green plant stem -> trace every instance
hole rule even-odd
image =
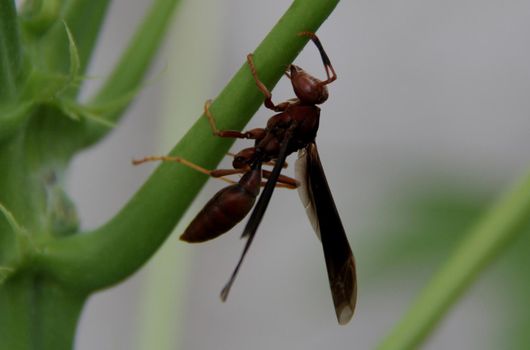
[[[9,98],[16,96],[17,86],[17,81],[19,77],[22,59],[22,52],[20,44],[20,38],[15,4],[14,0],[0,0],[0,101]],[[2,116],[0,116],[1,122]]]
[[[452,255],[440,269],[418,297],[408,312],[379,347],[378,350],[402,350],[415,349],[426,338],[449,309],[478,276],[519,234],[524,232],[524,228],[530,221],[530,172],[522,181],[514,186],[486,215],[469,233],[458,246]]]
[[[0,289],[0,336],[2,349],[72,349],[77,320],[87,295],[65,289],[54,282],[36,279],[34,275],[19,275],[7,280],[6,284]]]
[[[116,216],[103,226],[93,231],[50,242],[42,247],[41,253],[35,257],[43,270],[65,285],[73,285],[86,290],[93,290],[113,284],[128,276],[142,265],[158,248],[171,232],[208,177],[179,164],[162,163],[142,187]],[[255,51],[255,62],[262,81],[270,88],[281,78],[287,65],[292,61],[307,42],[307,38],[300,37],[296,34],[302,31],[316,31],[337,4],[339,0],[296,0]],[[241,68],[213,103],[211,111],[216,117],[219,127],[226,129],[242,129],[263,101],[263,96],[256,86],[245,62]],[[184,157],[208,168],[214,168],[223,157],[233,141],[214,137],[205,118],[201,117],[170,153]],[[123,171],[132,171],[127,167]]]

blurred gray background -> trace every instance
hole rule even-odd
[[[358,262],[359,298],[355,318],[344,328],[336,324],[320,243],[313,233],[295,191],[277,190],[227,303],[222,304],[217,296],[241,253],[240,226],[223,237],[203,245],[187,245],[175,239],[199,208],[224,184],[211,179],[179,227],[154,259],[125,283],[92,296],[82,314],[75,349],[318,349],[327,348],[372,349],[380,342],[403,313],[431,272],[418,261],[409,272],[395,273],[369,267],[378,247],[368,228],[389,219],[381,207],[397,193],[404,180],[430,182],[428,176],[451,178],[473,187],[502,189],[523,173],[529,164],[530,106],[530,1],[461,0],[457,1],[364,1],[342,1],[318,33],[340,78],[330,87],[330,100],[323,106],[318,142],[324,168]],[[69,190],[78,207],[84,229],[100,225],[116,213],[150,174],[155,165],[132,167],[131,158],[167,152],[201,113],[204,100],[215,97],[291,3],[287,1],[227,0],[183,0],[175,16],[173,29],[138,98],[116,130],[100,144],[76,158],[70,175]],[[504,308],[502,290],[483,286],[488,282],[481,279],[451,312],[423,349],[484,349],[499,330]],[[91,80],[83,93],[87,96],[94,92],[109,72],[151,2],[144,0],[114,0],[90,69]],[[316,48],[309,44],[295,62],[317,76],[325,76]],[[293,97],[289,84],[283,80],[273,92],[274,102]],[[262,108],[248,126],[263,126],[271,112]],[[234,150],[247,144],[237,142]]]

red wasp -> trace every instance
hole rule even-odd
[[[216,193],[192,221],[180,238],[188,242],[202,242],[215,238],[231,229],[239,222],[254,208],[242,234],[247,240],[241,256],[229,280],[221,292],[222,301],[226,299],[244,258],[253,240],[271,197],[275,187],[297,188],[312,225],[322,242],[331,290],[338,321],[341,325],[349,322],[355,309],[357,290],[355,263],[349,244],[322,167],[315,140],[319,125],[320,108],[316,106],[326,101],[328,97],[327,85],[336,80],[337,76],[332,65],[317,36],[312,33],[304,32],[299,34],[309,37],[320,52],[327,78],[322,81],[312,76],[296,65],[289,65],[285,74],[291,81],[296,97],[278,104],[273,103],[271,93],[260,80],[254,64],[252,53],[247,56],[249,68],[258,88],[265,95],[264,106],[278,113],[269,119],[265,128],[258,128],[243,132],[218,129],[214,118],[209,111],[209,100],[205,105],[205,113],[215,136],[254,140],[254,146],[245,149],[234,155],[233,169],[219,169],[210,171],[179,157],[148,157],[132,162],[136,164],[156,160],[180,162],[210,176],[220,178],[232,184]],[[295,168],[297,180],[280,174],[285,165],[286,157],[295,151],[299,153]],[[237,183],[224,177],[232,174],[243,174]],[[272,171],[262,169],[263,164],[273,165]],[[265,187],[255,206],[261,186]]]

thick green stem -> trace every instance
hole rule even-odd
[[[11,278],[0,289],[0,336],[2,349],[50,349],[59,350],[72,348],[76,324],[86,296],[75,291],[67,290],[53,282],[44,280],[35,275],[25,274]]]
[[[22,23],[22,40],[19,39],[17,16],[13,0],[0,0],[0,205],[0,326],[0,349],[72,349],[78,318],[88,292],[73,284],[64,284],[43,272],[36,257],[42,253],[41,246],[46,242],[58,240],[67,235],[78,232],[75,210],[64,190],[64,171],[70,158],[81,146],[87,121],[72,120],[66,116],[63,102],[77,103],[73,97],[77,90],[77,74],[85,68],[94,46],[109,0],[57,0],[28,2]],[[160,18],[168,17],[167,8],[158,13]],[[167,26],[158,30],[161,37]],[[148,70],[148,62],[144,62],[143,70]]]
[[[105,225],[94,231],[51,242],[43,247],[41,253],[36,257],[43,271],[67,285],[73,285],[89,290],[101,288],[117,282],[133,273],[154,253],[170,233],[204,183],[208,178],[179,164],[164,163],[160,165],[151,177],[118,214]],[[254,52],[256,66],[264,83],[270,88],[281,78],[287,65],[293,60],[308,40],[297,35],[301,31],[316,31],[337,4],[339,0],[299,0],[294,2],[283,17]],[[263,100],[263,96],[256,87],[246,62],[215,100],[211,110],[217,119],[219,127],[229,129],[241,129],[255,112]],[[214,167],[224,156],[232,141],[213,137],[206,119],[202,116],[198,121],[170,153],[182,156],[206,167]]]
[[[429,283],[397,326],[380,346],[379,350],[402,350],[415,349],[426,338],[449,309],[479,275],[519,234],[525,232],[524,228],[530,221],[530,173],[524,180],[513,187],[491,210],[465,238],[447,261]]]

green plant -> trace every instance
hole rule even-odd
[[[77,96],[109,2],[100,0],[28,1],[18,12],[14,0],[0,0],[0,307],[0,343],[7,349],[65,349],[71,347],[78,317],[88,296],[95,291],[119,282],[134,272],[151,257],[167,237],[207,178],[175,164],[162,164],[119,213],[101,227],[89,232],[80,232],[75,207],[63,189],[65,171],[75,154],[105,137],[122,115],[140,87],[142,79],[164,35],[178,0],[156,0],[113,71],[99,91],[86,103],[81,103]],[[339,1],[299,0],[293,3],[284,16],[255,51],[255,60],[263,81],[271,88],[279,79],[286,65],[290,63],[308,40],[295,35],[302,31],[316,31]],[[255,88],[247,67],[243,66],[216,99],[211,109],[221,123],[229,128],[241,129],[261,104],[263,98]],[[171,152],[214,168],[230,146],[230,141],[212,138],[204,117],[200,119]]]

